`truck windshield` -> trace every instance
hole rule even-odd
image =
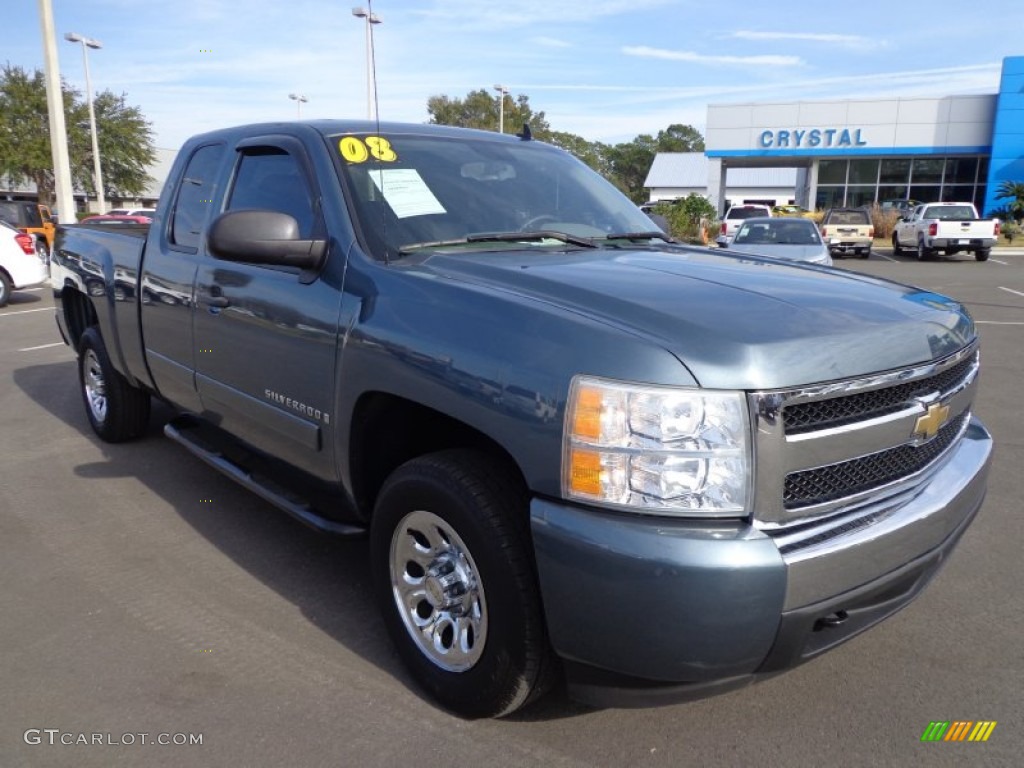
[[[658,233],[652,221],[607,181],[565,151],[536,141],[510,141],[508,137],[448,137],[404,134],[382,135],[348,134],[328,138],[339,158],[344,179],[351,195],[362,233],[375,258],[393,257],[418,248],[462,242],[465,247],[480,248],[513,241],[512,233],[524,233],[523,242],[535,247],[578,247],[580,239],[603,240],[618,233]],[[546,232],[563,233],[567,238],[526,237]]]

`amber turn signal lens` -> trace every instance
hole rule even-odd
[[[569,470],[570,488],[575,493],[588,496],[596,497],[601,495],[601,458],[599,453],[585,450],[573,449],[570,454],[570,466]]]

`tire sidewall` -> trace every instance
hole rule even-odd
[[[453,494],[454,484],[417,468],[410,468],[410,463],[399,469],[381,492],[371,525],[371,567],[375,597],[399,654],[418,682],[441,704],[455,713],[466,717],[490,717],[512,710],[528,696],[530,686],[522,674],[528,663],[526,626],[531,621],[529,599],[523,593],[521,579],[530,576],[508,567],[508,554],[468,502]],[[447,672],[425,656],[410,635],[396,605],[392,589],[390,569],[392,534],[407,513],[417,510],[429,511],[441,518],[460,536],[475,564],[483,590],[488,625],[483,654],[474,666],[462,672]],[[514,526],[506,526],[517,547],[525,546]],[[516,683],[525,684],[525,690],[516,690]]]

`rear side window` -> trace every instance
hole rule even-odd
[[[827,223],[839,225],[864,225],[871,224],[867,212],[863,211],[835,211],[830,214]]]
[[[170,235],[170,242],[176,245],[194,249],[198,247],[201,231],[216,196],[217,173],[224,153],[224,144],[202,146],[197,149],[190,158],[177,193]]]
[[[732,208],[726,215],[727,219],[746,219],[756,217],[768,216],[768,212],[767,208],[747,207]]]

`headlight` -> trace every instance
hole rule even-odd
[[[562,491],[566,498],[660,514],[707,517],[734,517],[748,514],[751,478],[749,423],[745,399],[742,393],[631,384],[580,376],[575,378],[570,392],[563,443]]]

